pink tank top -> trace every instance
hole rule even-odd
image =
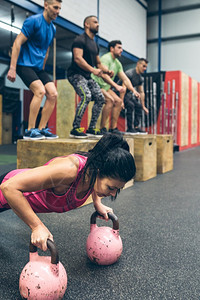
[[[76,196],[77,189],[81,176],[83,173],[83,169],[88,158],[81,155],[75,154],[71,154],[78,158],[79,162],[79,166],[76,179],[75,180],[65,194],[61,195],[56,195],[52,189],[39,190],[34,192],[27,192],[23,193],[23,194],[31,206],[35,213],[48,213],[53,212],[62,213],[76,208],[82,205],[87,199],[94,189],[90,189],[83,199],[78,199]],[[3,182],[16,175],[29,169],[17,169],[8,173],[5,177],[2,182]],[[10,208],[8,204],[1,191],[0,192],[0,208]],[[49,164],[49,163],[56,158],[49,160],[45,165]]]

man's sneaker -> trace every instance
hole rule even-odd
[[[40,133],[44,136],[45,136],[46,139],[57,139],[58,137],[58,136],[52,133],[51,133],[49,128],[42,128],[44,129],[40,130]]]
[[[127,129],[127,132],[126,130],[125,135],[138,135],[139,133],[136,129],[132,128],[133,129]]]
[[[40,140],[45,139],[45,136],[41,134],[39,129],[35,128],[33,128],[29,130],[27,128],[25,131],[25,135],[24,133],[23,139],[32,140]]]
[[[84,128],[73,128],[70,133],[70,137],[84,139],[82,138],[87,138],[87,134],[84,133]]]
[[[109,129],[109,132],[116,134],[120,134],[121,135],[125,133],[120,131],[119,131],[117,127],[113,129]]]
[[[102,127],[104,128],[100,129],[102,135],[106,134],[107,132],[107,128],[106,127]]]
[[[148,133],[140,128],[135,128],[135,129],[138,133],[139,134],[144,135],[148,134]]]
[[[87,135],[93,137],[100,138],[104,135],[101,133],[101,130],[94,128],[89,128],[86,132]]]

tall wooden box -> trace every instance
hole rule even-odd
[[[74,153],[78,151],[87,151],[95,146],[96,140],[92,140],[86,139],[82,140],[74,139],[58,139],[54,140],[39,140],[35,141],[23,140],[17,140],[17,168],[32,168],[40,166],[44,164],[54,157],[68,155]]]
[[[166,135],[158,135],[156,136],[157,144],[157,173],[162,174],[167,172],[173,170],[173,137],[174,136],[165,134]]]
[[[134,136],[134,154],[136,166],[136,172],[135,181],[145,181],[150,179],[156,177],[157,173],[157,153],[156,136],[154,135],[143,135],[145,136],[140,135],[136,136]]]

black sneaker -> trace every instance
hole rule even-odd
[[[24,134],[23,139],[32,140],[40,140],[45,139],[45,136],[41,134],[39,129],[35,128],[33,128],[29,130],[27,129],[26,129]]]
[[[127,132],[126,130],[125,135],[138,135],[139,133],[136,129],[132,128],[133,129],[127,129]]]
[[[86,132],[87,135],[93,137],[100,138],[104,135],[101,133],[101,130],[94,128],[89,128]]]
[[[120,134],[121,135],[125,133],[120,131],[119,131],[117,127],[113,129],[109,129],[109,132],[116,134]]]
[[[58,136],[52,133],[51,133],[49,128],[42,128],[44,129],[40,130],[40,133],[45,136],[46,139],[57,139],[58,137]]]
[[[84,128],[73,128],[70,133],[70,137],[84,139],[82,138],[87,138],[87,134],[86,134],[82,131],[84,131]]]
[[[140,128],[135,128],[135,129],[138,133],[139,134],[144,135],[149,134],[145,131],[144,131]]]
[[[100,129],[102,135],[106,134],[107,132],[107,128],[106,127],[102,127],[104,128]]]

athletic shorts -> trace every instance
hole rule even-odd
[[[45,85],[49,82],[53,82],[52,81],[49,76],[44,70],[40,70],[38,71],[34,70],[34,68],[23,66],[17,65],[17,67],[16,71],[19,76],[28,88],[33,81],[37,80],[41,80],[43,84],[44,85]]]

